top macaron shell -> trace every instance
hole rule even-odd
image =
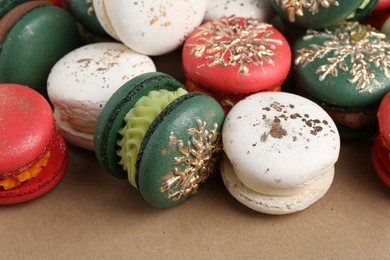
[[[295,62],[294,71],[294,77],[299,87],[312,98],[319,100],[327,105],[337,107],[341,110],[346,108],[350,111],[359,110],[364,107],[370,107],[378,105],[383,96],[390,90],[390,77],[386,71],[389,70],[388,54],[390,50],[390,43],[385,39],[385,35],[380,33],[373,28],[350,22],[343,24],[343,26],[334,27],[321,31],[310,30],[303,36],[296,41],[293,47],[293,53]],[[354,36],[359,35],[360,39]]]
[[[390,92],[388,92],[382,100],[378,110],[378,117],[379,127],[380,133],[386,143],[386,144],[390,145]]]
[[[385,11],[390,9],[390,0],[379,0],[378,3],[375,8],[374,11]]]
[[[161,55],[172,51],[180,46],[191,31],[201,23],[205,13],[207,1],[203,0],[175,1],[176,0],[141,1],[119,0],[94,0],[94,6],[97,16],[102,25],[110,35],[119,40],[132,49],[138,52],[148,55]]]
[[[13,84],[2,84],[0,88],[0,149],[1,153],[0,160],[0,177],[8,177],[17,174],[21,168],[32,165],[37,159],[42,157],[52,138],[55,125],[51,108],[47,101],[42,96],[37,94],[33,89],[24,86]]]
[[[204,21],[217,20],[224,16],[228,17],[233,15],[239,17],[244,17],[257,19],[263,21],[268,21],[275,16],[275,12],[273,8],[268,0],[235,0],[231,1],[219,0],[209,0],[207,5],[207,9],[205,14]]]
[[[200,87],[225,95],[228,94],[234,95],[241,94],[245,95],[263,90],[271,89],[280,86],[287,76],[291,65],[291,51],[288,43],[282,34],[271,25],[254,19],[238,17],[231,17],[207,22],[203,24],[191,33],[184,44],[182,55],[182,63],[185,77]]]
[[[313,181],[332,169],[339,156],[340,140],[335,124],[330,117],[323,109],[313,102],[300,96],[282,92],[262,92],[250,96],[236,104],[226,117],[222,134],[225,153],[229,158],[238,177],[246,186],[255,191],[261,190],[265,188],[279,190],[298,188]]]
[[[116,90],[120,88],[125,82],[138,75],[143,73],[156,71],[155,65],[150,57],[133,51],[123,44],[111,42],[101,42],[85,45],[72,51],[60,59],[53,67],[49,75],[47,86],[49,98],[60,115],[62,121],[76,119],[80,121],[89,122],[96,124],[98,118],[103,108],[108,100]],[[93,134],[86,134],[85,138],[89,140],[84,147],[93,150]]]
[[[315,29],[326,28],[337,24],[342,21],[350,18],[356,20],[360,20],[365,16],[374,8],[378,1],[379,0],[369,0],[368,2],[364,0],[352,1],[328,0],[330,1],[316,0],[307,1],[297,0],[290,1],[272,0],[270,2],[280,16],[285,20],[305,28],[311,28]],[[360,8],[362,4],[365,4],[364,8]],[[350,17],[353,13],[354,17]]]

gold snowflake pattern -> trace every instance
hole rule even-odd
[[[316,68],[315,73],[319,74],[319,81],[323,81],[326,77],[337,77],[339,70],[350,73],[351,77],[348,81],[353,84],[357,84],[356,90],[360,92],[366,91],[370,93],[376,88],[381,88],[383,84],[376,79],[376,75],[372,68],[375,67],[383,71],[386,77],[390,79],[390,42],[386,40],[385,34],[379,32],[370,26],[366,25],[362,25],[356,22],[344,22],[332,31],[325,29],[324,31],[308,30],[307,35],[303,37],[305,41],[314,38],[324,39],[322,45],[316,44],[312,44],[305,48],[297,50],[297,57],[295,60],[295,65],[301,64],[304,67],[318,59],[326,58],[327,63]],[[348,58],[350,61],[350,68],[349,65]]]
[[[197,125],[197,129],[191,127],[187,132],[190,137],[190,141],[185,145],[183,141],[177,139],[174,133],[171,133],[170,140],[177,148],[181,155],[174,158],[173,165],[184,165],[182,166],[175,166],[174,169],[165,176],[163,183],[159,190],[162,192],[168,191],[167,198],[172,200],[177,201],[186,196],[196,193],[201,183],[206,181],[213,171],[217,156],[222,150],[222,144],[220,134],[217,130],[218,125],[215,123],[212,130],[208,131],[206,128],[206,122],[201,120],[200,118],[195,118]]]
[[[282,9],[283,10],[287,12],[289,21],[291,22],[295,22],[295,16],[299,16],[300,17],[304,16],[303,9],[308,9],[309,12],[313,15],[319,12],[320,7],[324,8],[328,8],[332,5],[335,6],[339,6],[339,2],[332,0],[276,0],[276,4],[278,4]]]
[[[277,45],[283,45],[281,40],[271,38],[273,31],[269,29],[273,26],[254,19],[242,19],[234,17],[224,17],[217,21],[207,23],[200,27],[199,32],[193,36],[199,37],[197,41],[201,44],[188,44],[188,47],[192,47],[191,54],[198,58],[203,57],[211,62],[207,65],[211,67],[218,65],[222,67],[238,65],[238,72],[246,75],[249,71],[247,64],[260,65],[264,71],[263,65],[264,61],[270,64],[275,65],[271,57],[275,55],[274,51]]]

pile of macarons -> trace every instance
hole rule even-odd
[[[104,169],[115,177],[128,180],[146,203],[159,208],[169,208],[181,203],[196,193],[212,174],[219,174],[231,196],[249,208],[266,214],[288,214],[306,209],[324,196],[331,187],[342,141],[375,137],[373,148],[373,161],[380,178],[390,187],[390,127],[389,122],[390,60],[389,23],[390,0],[362,0],[350,2],[337,0],[265,0],[249,1],[195,0],[183,1],[167,0],[145,1],[75,0],[37,1],[5,1],[0,7],[0,31],[2,46],[0,58],[0,130],[5,129],[0,145],[0,204],[14,204],[36,198],[55,187],[66,173],[68,158],[67,146],[91,151]],[[180,52],[180,63],[184,79],[180,80],[157,70],[154,59],[176,51]],[[33,124],[41,127],[19,130],[19,124]],[[43,103],[39,111],[34,102]],[[29,114],[22,109],[29,105]],[[13,123],[12,117],[21,119]],[[35,28],[32,33],[25,28]]]

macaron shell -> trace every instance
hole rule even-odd
[[[121,160],[117,154],[118,147],[117,143],[120,137],[119,130],[125,125],[124,117],[139,99],[141,97],[146,95],[153,90],[166,89],[172,91],[184,86],[182,84],[173,78],[165,74],[158,72],[151,72],[142,74],[130,80],[117,90],[108,101],[103,109],[99,118],[95,133],[94,139],[95,153],[99,161],[110,173],[119,178],[127,178],[127,174],[118,163]]]
[[[190,32],[202,22],[206,8],[207,0],[190,0],[186,1],[168,0],[146,1],[111,0],[105,1],[104,5],[108,16],[115,31],[121,41],[130,48],[138,52],[148,55],[162,55],[177,49],[184,41]]]
[[[340,138],[336,127],[332,119],[323,109],[313,102],[300,96],[284,92],[262,92],[250,96],[236,104],[226,117],[222,134],[225,153],[233,165],[238,178],[250,189],[257,190],[267,187],[273,189],[287,190],[303,187],[314,180],[320,178],[327,170],[332,168],[338,159],[340,148]]]
[[[334,0],[326,1],[329,5],[319,3],[319,1],[312,1],[310,5],[304,6],[303,1],[292,1],[292,3],[287,1],[271,0],[271,4],[279,15],[285,20],[293,23],[299,26],[307,28],[318,29],[325,28],[333,26],[346,19],[347,19],[350,14],[357,10],[356,18],[354,19],[358,20],[365,16],[367,13],[375,7],[377,0],[372,0],[363,10],[359,10],[358,9],[363,2],[363,0],[355,1],[338,1]],[[296,4],[292,7],[288,8],[288,5],[292,5]],[[298,12],[302,12],[302,16],[299,16]]]
[[[178,98],[166,107],[153,122],[145,136],[140,149],[136,166],[139,191],[144,200],[155,207],[162,208],[172,207],[183,201],[197,191],[197,186],[201,184],[200,180],[205,181],[212,172],[216,163],[218,151],[221,151],[220,136],[220,130],[223,123],[224,113],[219,103],[210,97],[197,92],[193,92]],[[180,149],[180,140],[184,146]],[[164,188],[166,184],[169,188]]]
[[[204,21],[217,20],[224,16],[228,17],[233,15],[239,17],[244,17],[257,19],[265,22],[271,20],[275,16],[275,12],[268,0],[246,0],[236,1],[214,0],[208,0]]]
[[[53,189],[65,175],[68,163],[68,153],[65,142],[59,133],[55,131],[52,142],[49,148],[50,150],[50,156],[47,164],[37,176],[23,183],[18,187],[8,190],[0,190],[0,205],[9,204],[15,204],[32,200],[41,196]]]
[[[29,1],[27,0],[1,0],[0,3],[0,19],[9,11],[16,6],[23,3]]]
[[[381,39],[381,43],[373,44],[360,44],[358,48],[348,49],[354,46],[349,46],[346,42],[335,39],[335,27],[318,36],[305,35],[296,41],[293,47],[293,53],[295,62],[294,71],[294,78],[298,86],[310,96],[325,103],[329,106],[337,107],[337,110],[361,110],[365,107],[371,107],[377,105],[385,94],[390,90],[390,77],[387,77],[382,65],[376,66],[369,60],[374,58],[386,57],[386,55],[380,56],[390,50],[390,44],[385,39]],[[357,70],[367,74],[371,73],[372,77],[368,78],[360,85],[359,80],[352,82],[354,79],[353,70]],[[347,40],[350,32],[361,26],[351,23],[347,27],[343,34]],[[313,60],[308,62],[296,62],[304,56],[299,54],[299,51],[306,51],[308,59],[313,58]],[[322,80],[320,77],[326,74],[317,72],[321,66],[328,69],[328,73]],[[361,60],[352,62],[351,55],[363,55]],[[339,47],[333,49],[326,47],[326,44]],[[315,54],[311,56],[310,51],[314,53],[324,53],[320,56]],[[377,51],[373,52],[371,46],[376,46]],[[336,67],[335,67],[333,76],[331,71],[336,62]],[[319,46],[318,49],[312,50],[312,46]],[[339,59],[343,57],[342,61],[340,60],[335,61],[334,59]],[[342,35],[338,30],[337,35]],[[382,58],[382,62],[387,63]]]
[[[378,175],[383,182],[389,187],[390,187],[390,151],[383,146],[379,137],[377,137],[374,142],[372,150],[372,158],[374,167]]]
[[[390,145],[390,92],[388,92],[382,100],[377,113],[378,117],[379,127],[381,135],[384,139],[386,143]]]
[[[90,31],[93,33],[104,36],[108,35],[107,34],[105,30],[104,30],[99,21],[93,8],[93,4],[92,1],[88,3],[88,0],[70,0],[68,4],[72,14],[75,16],[78,21]]]
[[[93,6],[95,13],[96,16],[99,22],[99,23],[106,32],[107,33],[113,38],[119,41],[120,41],[120,39],[117,34],[111,23],[110,19],[107,13],[105,5],[105,0],[93,0]]]
[[[333,181],[334,175],[334,167],[318,181],[313,185],[308,185],[302,193],[301,193],[290,196],[275,196],[262,194],[254,191],[245,186],[237,177],[235,173],[232,165],[226,155],[222,160],[220,169],[223,182],[227,189],[233,197],[246,206],[256,211],[268,214],[281,215],[294,213],[305,209],[323,197],[329,189]]]
[[[34,8],[23,16],[11,29],[3,40],[0,55],[0,82],[13,82],[29,86],[46,96],[46,85],[47,77],[53,65],[65,54],[79,46],[81,42],[76,24],[71,15],[66,11],[61,8],[49,5]],[[22,8],[24,4],[15,8]],[[7,18],[4,17],[2,22]],[[11,15],[10,11],[7,15]]]
[[[34,90],[25,86],[14,84],[0,84],[0,141],[0,176],[3,178],[14,175],[23,167],[35,162],[44,155],[51,141],[55,127],[54,119],[51,108],[46,100]]]
[[[222,95],[230,95],[249,94],[274,88],[280,86],[287,76],[291,66],[291,51],[288,42],[280,32],[269,24],[264,24],[259,21],[241,18],[235,18],[229,19],[223,18],[223,20],[213,21],[203,24],[191,33],[185,42],[182,53],[182,62],[184,73],[187,79],[193,82],[200,87]],[[252,37],[247,38],[249,32],[256,33],[258,41],[255,48],[250,40]],[[249,51],[235,54],[234,50],[241,48]],[[244,25],[240,28],[232,24],[238,21]],[[226,51],[227,54],[220,60],[218,54],[222,54]],[[264,49],[268,52],[272,54],[268,56],[264,54]],[[247,68],[247,72],[242,71],[243,66]],[[197,53],[197,49],[206,51]],[[226,40],[227,44],[225,44],[220,40]],[[257,52],[261,53],[256,59]],[[248,61],[248,56],[253,58]],[[235,59],[234,63],[228,62]],[[215,47],[219,44],[219,48]],[[229,45],[236,46],[234,48]]]

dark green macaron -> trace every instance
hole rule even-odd
[[[182,84],[167,74],[156,72],[142,74],[132,79],[118,89],[108,101],[100,115],[95,133],[95,153],[100,163],[113,175],[120,178],[128,178],[130,183],[137,189],[144,200],[154,207],[163,208],[171,207],[183,201],[198,190],[199,186],[206,180],[212,172],[222,148],[220,133],[224,118],[224,111],[217,101],[206,95],[196,92],[187,93]]]
[[[76,22],[70,14],[62,8],[54,6],[45,1],[29,1],[18,5],[6,13],[0,21],[0,82],[11,82],[29,86],[47,97],[46,88],[47,77],[53,65],[64,55],[82,44],[81,38],[79,34]]]
[[[304,95],[320,104],[332,117],[338,125],[343,125],[344,130],[349,129],[349,131],[340,131],[343,139],[343,132],[354,135],[361,130],[366,129],[368,125],[376,125],[376,110],[382,98],[390,89],[390,42],[386,41],[386,36],[368,25],[362,25],[357,22],[345,22],[337,26],[322,30],[308,30],[306,34],[296,41],[293,47],[294,63],[294,77],[298,90]]]
[[[29,1],[27,0],[0,0],[0,19],[9,11],[13,8],[20,4]]]
[[[367,15],[370,11],[374,9],[378,1],[379,0],[355,0],[351,1],[341,0],[295,0],[291,1],[277,0],[270,0],[271,4],[279,15],[285,20],[289,22],[305,28],[309,28],[318,29],[333,26],[344,20],[349,20],[358,21]]]

